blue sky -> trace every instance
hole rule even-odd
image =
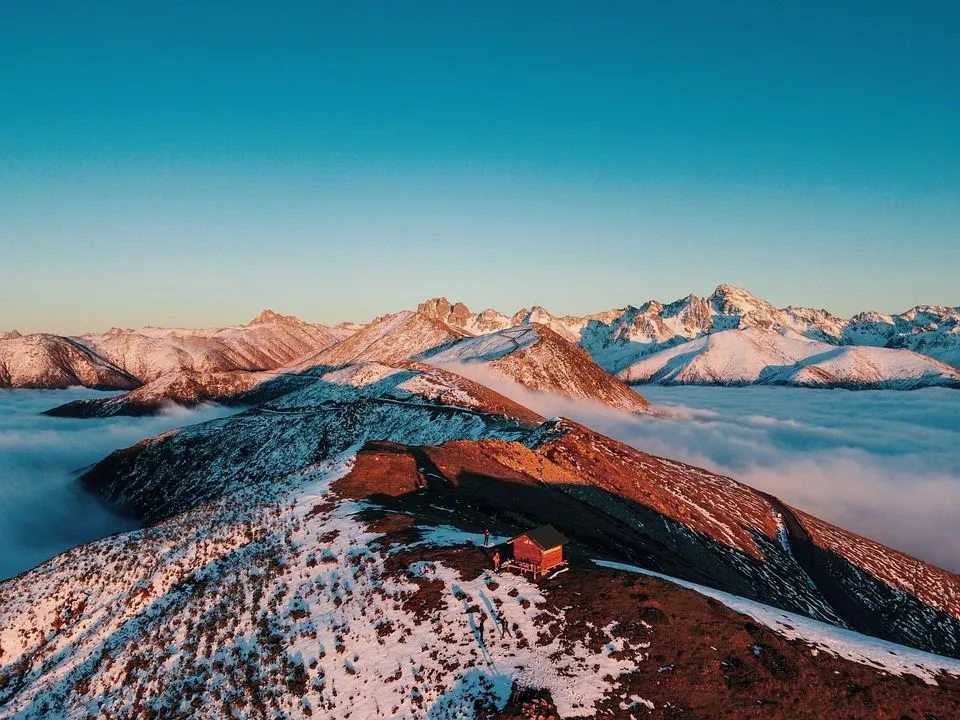
[[[815,305],[846,315],[866,307],[895,312],[921,302],[960,305],[956,268],[960,267],[960,8],[953,2],[657,3],[92,3],[4,3],[0,53],[0,327],[71,332],[148,324],[210,325],[248,320],[264,306],[315,320],[365,319],[440,294],[507,311],[537,302],[558,313],[578,313],[711,291],[721,281],[742,285],[777,304]]]

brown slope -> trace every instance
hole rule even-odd
[[[531,323],[488,334],[468,338],[423,355],[425,361],[442,366],[450,365],[467,374],[481,378],[489,371],[494,377],[488,381],[495,383],[497,377],[507,379],[531,390],[598,402],[618,410],[630,412],[644,412],[647,406],[646,400],[629,387],[597,365],[587,352],[544,325],[537,323]]]
[[[726,477],[642,453],[580,426],[564,421],[544,428],[527,444],[494,440],[449,442],[439,447],[410,448],[377,444],[368,448],[371,459],[358,458],[355,472],[339,482],[341,493],[364,496],[397,497],[401,507],[430,515],[437,504],[457,508],[457,518],[495,525],[499,533],[508,535],[531,526],[550,522],[591,553],[615,557],[873,635],[945,655],[960,656],[960,615],[955,606],[937,599],[956,596],[960,588],[959,578],[913,558],[908,559],[917,576],[927,578],[936,588],[921,594],[893,585],[889,574],[833,552],[827,561],[810,562],[800,542],[783,543],[778,535],[778,502]],[[876,553],[892,552],[875,543]]]
[[[614,408],[631,412],[642,412],[647,408],[648,402],[635,391],[597,365],[586,351],[544,325],[533,323],[533,327],[539,337],[537,342],[491,361],[488,365],[497,372],[531,389],[562,394],[571,397],[596,401]]]

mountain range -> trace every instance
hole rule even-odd
[[[586,316],[555,316],[538,306],[508,315],[490,309],[474,314],[466,305],[437,298],[422,303],[416,310],[386,315],[365,324],[317,325],[267,310],[249,324],[205,330],[145,328],[69,337],[46,334],[22,335],[13,330],[0,334],[0,386],[53,388],[81,385],[102,389],[135,390],[127,399],[105,403],[102,410],[82,405],[63,412],[139,413],[156,411],[169,401],[189,405],[207,401],[230,402],[278,372],[299,372],[321,367],[334,368],[362,361],[484,362],[494,371],[531,388],[590,398],[635,411],[619,384],[600,376],[611,375],[630,386],[648,383],[740,385],[763,384],[856,389],[911,389],[930,386],[960,387],[960,308],[921,305],[896,316],[867,312],[845,320],[822,310],[790,307],[779,309],[739,288],[721,284],[708,298],[691,295],[666,305],[656,301]],[[468,348],[481,346],[474,338],[489,337],[494,346],[515,330],[520,334],[533,327],[538,341],[523,352],[543,355],[539,370],[532,374],[528,358],[520,374],[507,352],[502,358],[471,356]],[[592,380],[578,389],[556,364],[561,356],[572,366],[590,367]]]

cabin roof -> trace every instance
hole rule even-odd
[[[563,545],[568,542],[567,538],[555,528],[551,525],[547,524],[528,531],[512,539],[511,543],[521,538],[526,537],[532,541],[544,550]]]

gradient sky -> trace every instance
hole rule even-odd
[[[0,2],[0,328],[73,332],[150,324],[213,325],[250,320],[263,306],[316,321],[363,320],[439,294],[508,311],[537,302],[557,313],[580,313],[710,291],[720,282],[739,284],[777,304],[814,305],[845,315],[868,308],[897,312],[920,302],[960,305],[960,4],[953,2],[420,2],[414,3]]]

